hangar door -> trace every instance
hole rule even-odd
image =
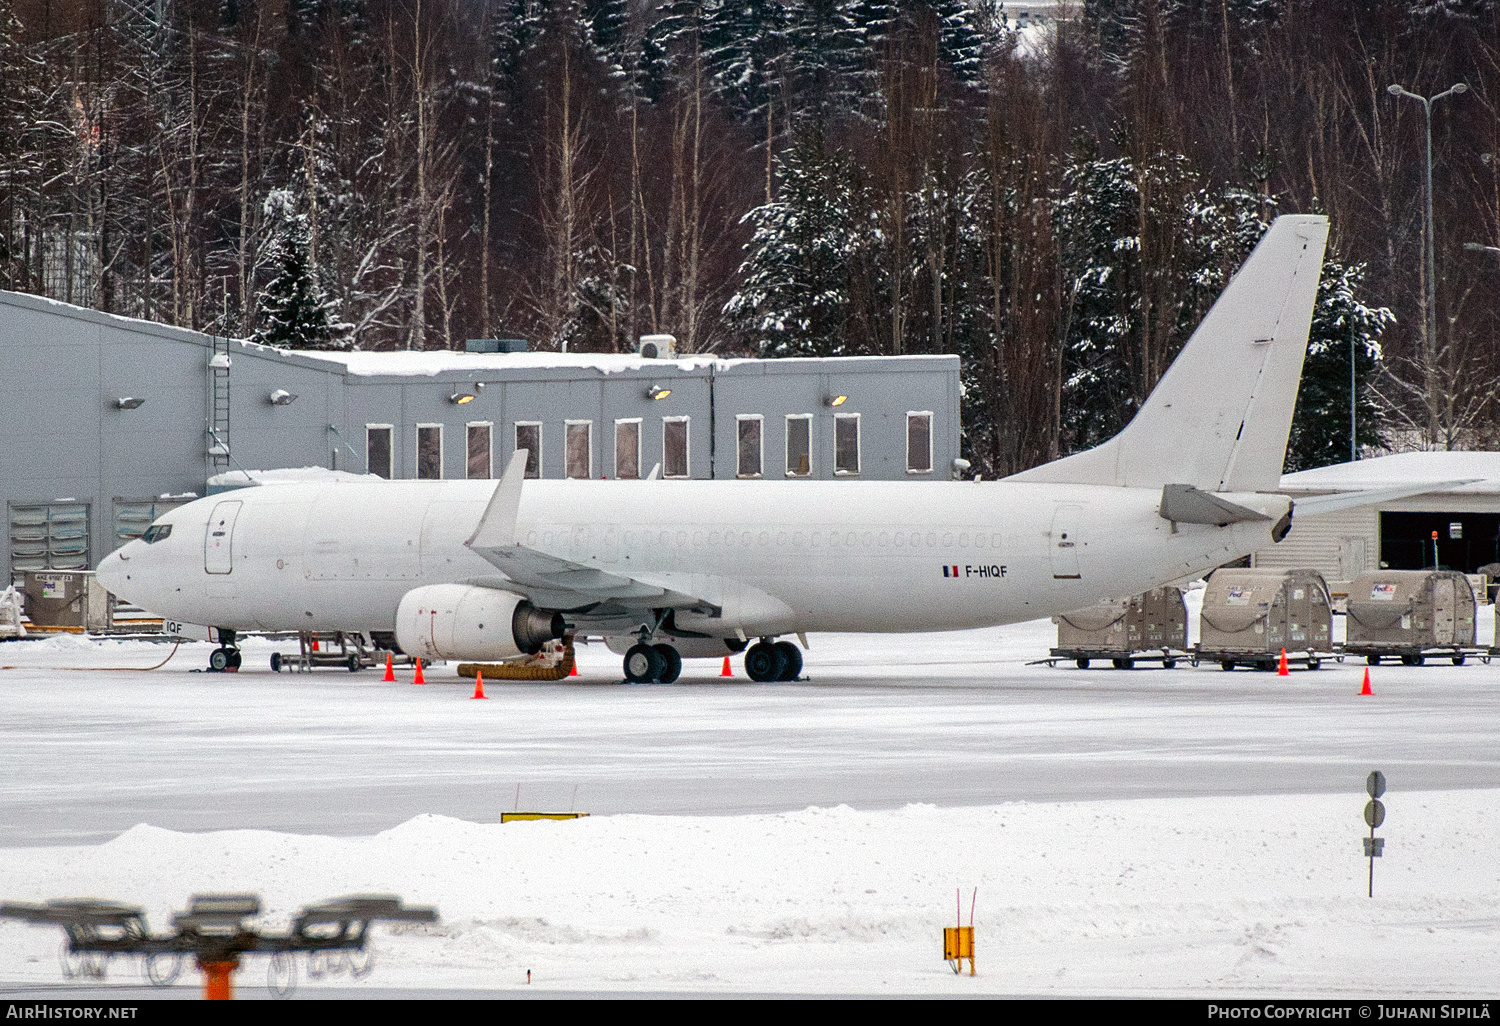
[[[1500,561],[1500,513],[1387,512],[1380,513],[1380,560],[1382,566],[1392,569],[1418,569],[1440,567],[1466,573],[1476,573],[1481,566]]]

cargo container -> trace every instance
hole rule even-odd
[[[1379,663],[1382,658],[1399,658],[1405,665],[1421,665],[1427,657],[1449,657],[1455,665],[1461,665],[1468,654],[1486,654],[1475,648],[1475,597],[1466,575],[1453,571],[1429,569],[1425,570],[1382,570],[1358,576],[1349,586],[1347,634],[1343,649],[1348,654],[1365,655],[1370,666]]]
[[[1283,648],[1290,663],[1317,670],[1323,658],[1334,654],[1331,632],[1332,605],[1327,584],[1320,572],[1310,569],[1224,569],[1216,570],[1207,580],[1200,617],[1199,639],[1195,647],[1194,662],[1217,662],[1226,671],[1242,665],[1265,670],[1276,669]]]
[[[1071,658],[1080,669],[1087,669],[1093,659],[1110,659],[1114,668],[1131,669],[1137,661],[1158,661],[1167,669],[1173,668],[1178,660],[1186,657],[1186,611],[1180,588],[1169,586],[1155,589],[1129,599],[1111,600],[1052,618],[1058,626],[1058,644],[1051,650],[1052,662]]]

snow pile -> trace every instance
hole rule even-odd
[[[282,927],[303,904],[353,892],[389,892],[440,911],[436,926],[381,928],[376,971],[359,985],[377,987],[522,987],[528,968],[539,987],[568,990],[726,990],[825,993],[1234,995],[1480,995],[1493,990],[1492,952],[1500,930],[1500,890],[1488,860],[1500,825],[1496,790],[1390,794],[1386,856],[1376,867],[1374,899],[1366,896],[1368,863],[1360,855],[1362,793],[1342,795],[1130,800],[945,809],[921,805],[877,813],[841,807],[734,817],[619,816],[503,825],[423,815],[374,837],[336,838],[249,831],[183,834],[141,825],[98,847],[0,849],[0,875],[9,901],[88,895],[140,904],[158,929],[196,892],[250,890],[262,895],[266,925]],[[0,978],[14,985],[58,982],[57,931],[0,923]],[[940,957],[941,928],[954,922],[956,890],[967,900],[976,886],[978,978],[955,977]],[[262,986],[265,963],[251,959],[240,985]],[[121,964],[114,978],[130,980],[134,970]]]

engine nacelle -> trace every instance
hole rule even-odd
[[[566,625],[561,613],[538,609],[527,599],[507,591],[460,584],[439,584],[415,588],[404,595],[397,610],[396,639],[404,653],[427,660],[500,660],[538,652],[547,641],[562,637]]]

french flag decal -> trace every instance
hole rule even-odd
[[[945,578],[950,577],[956,578],[959,576],[958,567],[955,565],[950,567],[946,565],[943,568],[943,574]]]

